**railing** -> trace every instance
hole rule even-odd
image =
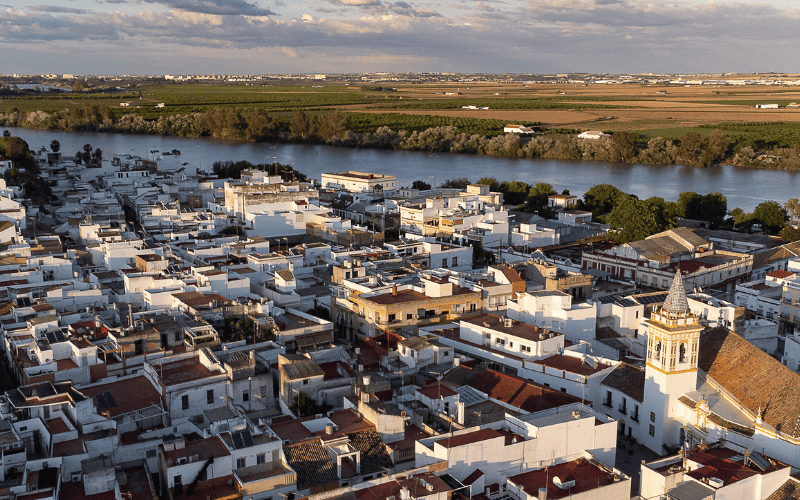
[[[612,400],[608,399],[604,399],[602,403],[603,405],[609,408],[613,408],[613,404]]]
[[[618,408],[618,410],[621,414],[626,415],[627,413],[627,409],[625,405],[619,405]]]

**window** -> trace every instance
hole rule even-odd
[[[244,391],[242,395],[242,398],[244,402],[248,402],[250,398],[248,397],[250,396],[248,391]]]
[[[639,313],[638,309],[635,313],[635,318],[638,319],[639,317]]]
[[[214,392],[212,388],[211,390],[207,390],[207,404],[209,404],[209,405],[214,403]]]
[[[652,437],[654,437],[655,431],[655,426],[651,424],[649,427],[649,435]]]
[[[686,362],[686,354],[687,348],[686,343],[681,343],[679,347],[679,362],[682,362],[680,363]]]
[[[531,352],[531,348],[530,347],[525,345],[521,345],[520,348],[522,352]]]
[[[496,344],[501,345],[505,345],[506,340],[498,337],[495,340]]]
[[[265,453],[258,453],[256,456],[256,465],[260,465],[265,463]]]
[[[413,316],[412,313],[407,313],[407,320],[412,320]]]
[[[244,457],[239,457],[241,458],[237,458],[236,465],[237,469],[246,467],[246,458]]]
[[[567,391],[567,389],[563,387],[559,390],[562,392],[566,393]]]
[[[606,390],[606,395],[603,402],[603,405],[607,407],[612,407],[613,400],[611,391]]]
[[[303,380],[302,385],[308,385],[309,381],[310,380],[305,379],[307,380]]]
[[[650,421],[654,423],[656,422],[656,417],[654,412],[650,412]]]
[[[260,392],[261,398],[267,398],[268,396],[268,387],[265,385],[260,387]]]
[[[623,415],[627,414],[627,401],[623,396],[622,401],[618,408],[619,412],[623,414]]]
[[[457,257],[453,257],[452,260],[452,266],[455,267],[458,265],[458,259]]]
[[[638,338],[638,329],[634,329],[633,332],[633,336],[634,338]]]
[[[639,420],[639,415],[638,417],[639,409],[638,405],[634,405],[634,408],[632,413],[631,420],[638,422]]]
[[[182,410],[188,410],[189,408],[189,396],[187,395],[183,395],[181,399],[182,403]]]
[[[176,486],[182,484],[182,476],[180,475],[175,475],[173,479],[174,483]]]

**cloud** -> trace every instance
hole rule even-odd
[[[275,0],[275,6],[278,7],[285,7],[286,5],[286,3],[280,0]]]
[[[392,13],[405,16],[418,17],[441,17],[441,14],[437,13],[435,10],[427,8],[416,9],[406,2],[399,1],[392,4],[385,4],[386,9]]]
[[[217,15],[235,15],[266,16],[275,15],[275,13],[254,3],[244,0],[142,0],[147,3],[154,3],[164,5],[170,8],[193,12]]]
[[[328,2],[336,5],[349,6],[367,7],[372,6],[381,5],[381,0],[327,0]]]
[[[79,14],[83,14],[87,12],[87,9],[82,9],[66,7],[57,6],[41,5],[34,5],[30,6],[26,6],[27,9],[33,11],[37,12],[58,13]]]

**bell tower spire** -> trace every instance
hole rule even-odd
[[[699,324],[698,317],[691,314],[680,269],[678,269],[662,307],[652,312],[647,324],[648,345],[645,373],[645,405],[650,411],[650,431],[645,444],[653,450],[660,452],[663,445],[672,446],[680,443],[678,412],[678,399],[686,393],[695,391],[697,387],[697,368],[700,336],[703,326]]]

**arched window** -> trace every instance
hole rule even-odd
[[[684,342],[680,344],[679,349],[679,362],[684,363],[682,362],[686,362],[687,344]]]
[[[657,341],[655,345],[654,352],[654,359],[657,360],[657,361],[661,359],[661,341]]]

